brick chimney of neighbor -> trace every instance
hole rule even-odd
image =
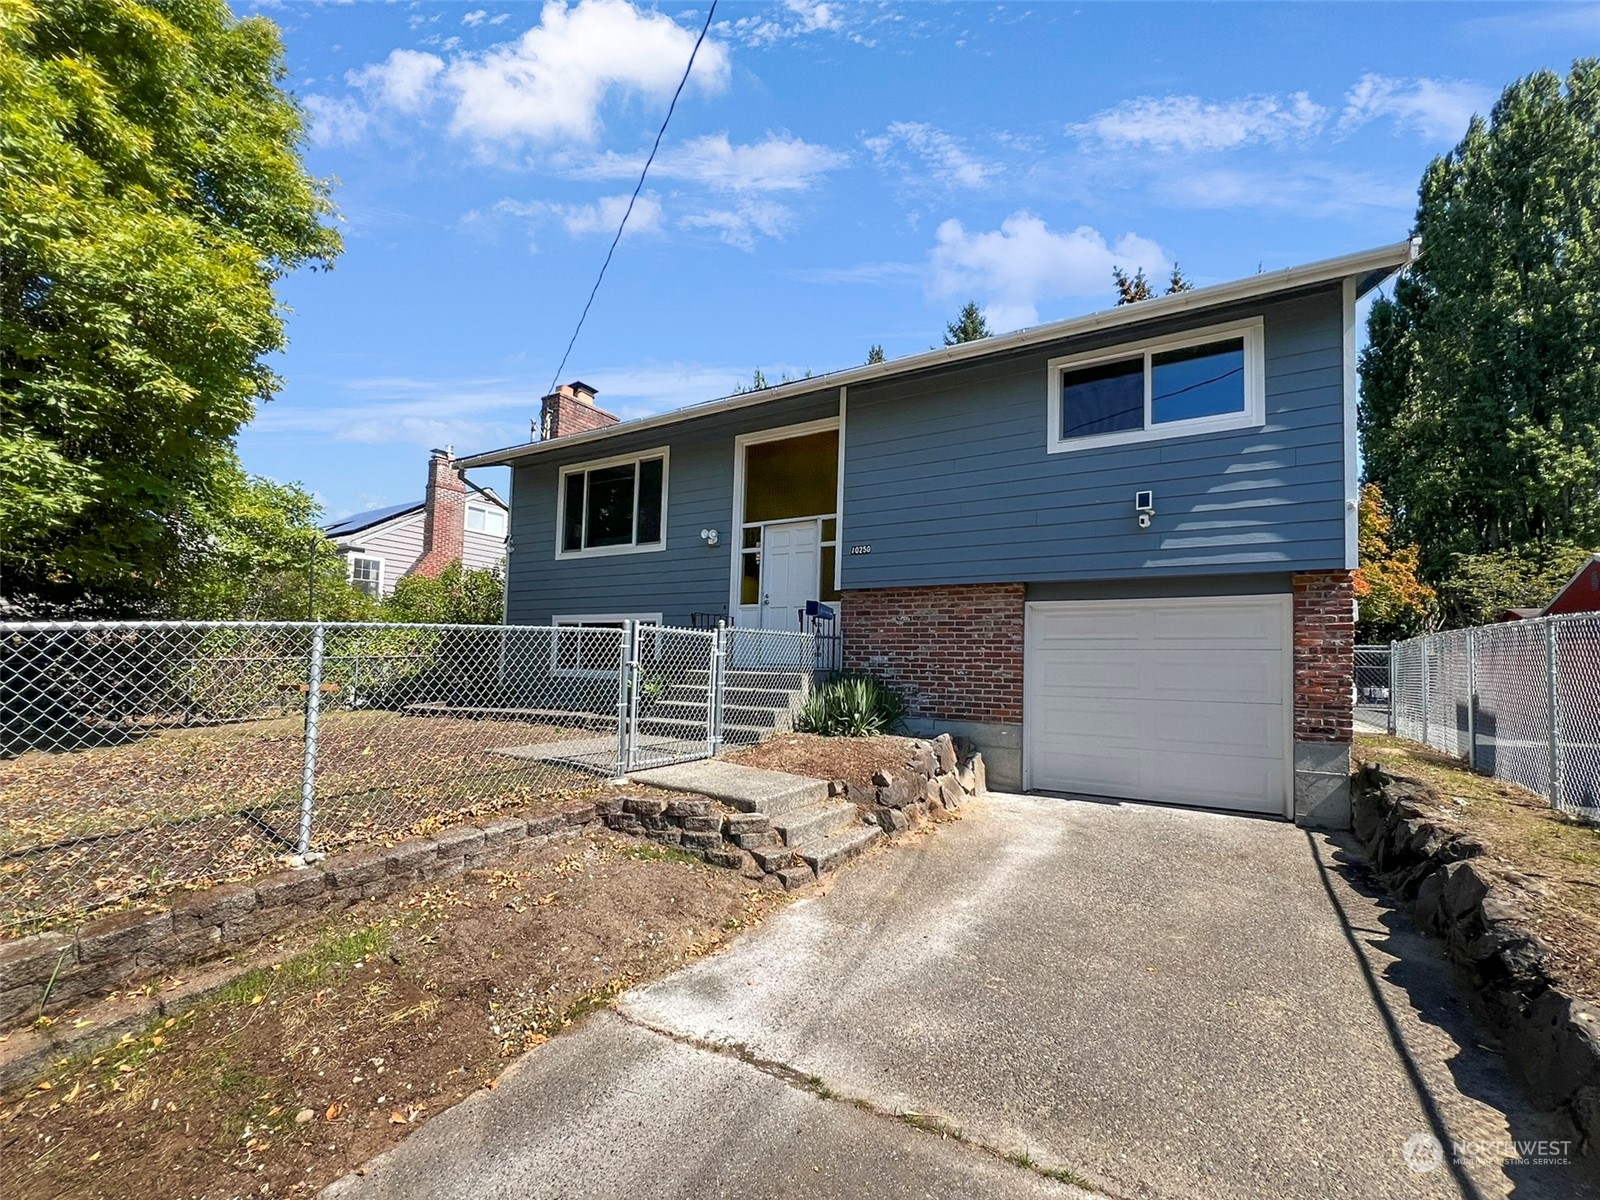
[[[447,565],[462,560],[468,488],[454,464],[452,448],[446,447],[431,452],[425,503],[425,513],[422,555],[406,574],[435,578]]]
[[[594,406],[595,389],[580,381],[560,385],[555,393],[542,398],[539,420],[532,431],[535,440],[548,440],[595,430],[619,423],[619,418]]]

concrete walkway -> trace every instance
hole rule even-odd
[[[1564,1121],[1527,1110],[1498,1057],[1482,1049],[1441,955],[1371,894],[1337,842],[1276,822],[1154,807],[992,795],[964,810],[963,819],[845,873],[829,894],[797,904],[718,955],[624,997],[620,1008],[526,1056],[493,1092],[480,1092],[326,1194],[353,1198],[528,1196],[982,1196],[1074,1194],[1040,1169],[1068,1170],[1110,1195],[1146,1197],[1581,1197],[1595,1194],[1572,1167],[1504,1164],[1496,1148],[1506,1139],[1571,1139]],[[1403,1147],[1419,1134],[1470,1145],[1464,1161],[1420,1173],[1408,1167]],[[902,1115],[960,1132],[960,1140],[913,1127]]]

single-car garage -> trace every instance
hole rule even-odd
[[[1029,602],[1026,607],[1024,679],[1024,786],[1032,788],[1289,816],[1292,779],[1292,602],[1288,595],[1246,596]]]

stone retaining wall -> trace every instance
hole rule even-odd
[[[0,943],[0,1031],[11,1029],[126,987],[225,954],[296,925],[337,913],[359,902],[403,891],[426,881],[447,878],[534,845],[577,833],[598,818],[593,802],[558,813],[496,818],[445,829],[434,836],[336,854],[316,866],[284,871],[264,878],[178,894],[165,911],[124,911],[89,922],[73,933],[48,933]]]
[[[1536,934],[1514,891],[1501,875],[1478,864],[1486,846],[1472,836],[1442,827],[1429,816],[1441,799],[1423,782],[1393,775],[1379,764],[1366,764],[1358,772],[1353,790],[1353,829],[1386,887],[1407,905],[1418,927],[1445,940],[1450,957],[1466,971],[1475,988],[1479,1011],[1503,1042],[1506,1056],[1527,1082],[1537,1102],[1569,1111],[1583,1136],[1585,1153],[1596,1154],[1600,1144],[1600,1009],[1564,991],[1546,972],[1547,947]]]
[[[987,792],[987,773],[982,754],[957,745],[949,734],[942,734],[932,740],[915,742],[906,764],[896,771],[876,771],[871,789],[847,788],[849,798],[857,804],[865,820],[877,824],[890,835],[921,824],[931,815],[959,808],[965,799]]]

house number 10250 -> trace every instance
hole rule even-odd
[[[864,545],[852,545],[849,552],[852,555],[866,555],[872,553],[872,548],[869,543]]]

